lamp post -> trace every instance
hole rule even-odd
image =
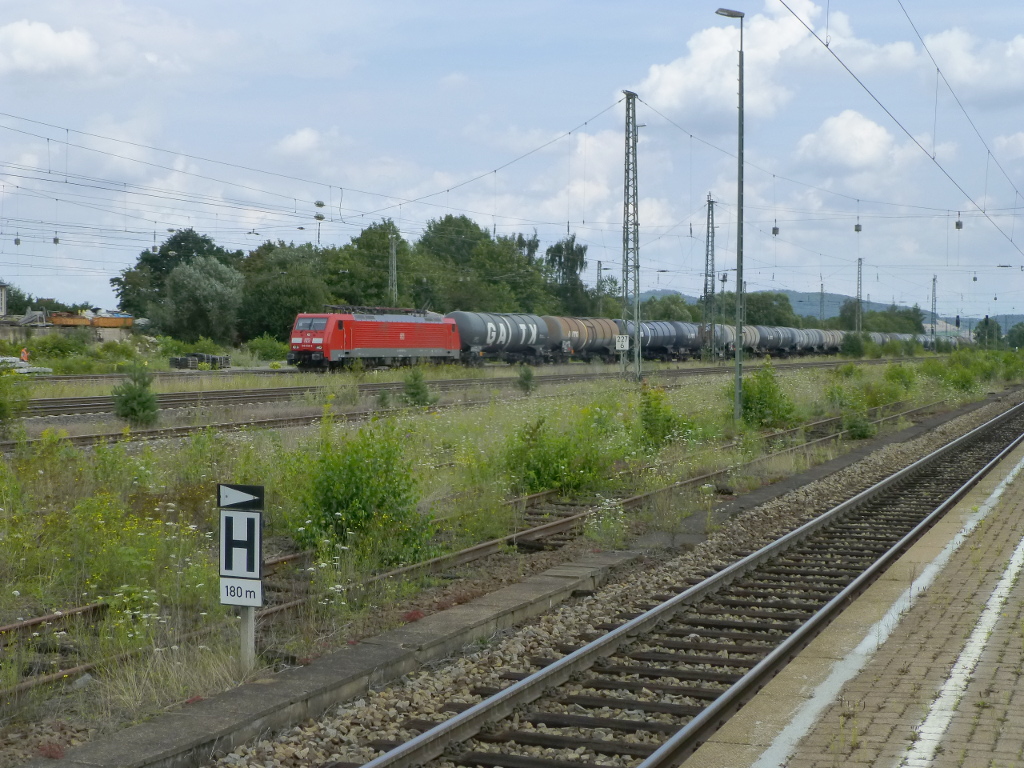
[[[743,21],[745,13],[720,7],[715,13],[728,18],[740,19],[740,39],[738,68],[738,154],[737,221],[737,265],[736,290],[735,370],[734,422],[738,424],[742,416],[742,331],[744,290],[743,271],[743,204],[744,184],[743,180],[744,164],[744,64],[743,41]]]

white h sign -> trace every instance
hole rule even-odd
[[[220,573],[221,577],[230,577],[246,579],[260,579],[262,562],[261,513],[243,510],[221,509],[221,520]]]

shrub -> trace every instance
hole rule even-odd
[[[896,363],[886,366],[883,376],[886,381],[897,385],[902,388],[905,392],[909,392],[914,386],[916,379],[916,371],[911,367]]]
[[[876,432],[875,425],[871,424],[864,411],[856,410],[851,410],[843,414],[842,419],[842,428],[847,431],[848,437],[855,440],[872,438]]]
[[[519,429],[507,443],[502,459],[504,468],[516,491],[527,494],[550,489],[556,489],[569,493],[593,486],[600,482],[615,461],[614,453],[604,445],[611,426],[602,409],[586,408],[581,411],[573,422],[559,427],[551,426],[543,416]]]
[[[429,406],[436,402],[437,398],[432,395],[424,379],[423,370],[419,367],[413,367],[404,378],[403,399],[407,404],[415,406]]]
[[[268,361],[285,359],[290,349],[289,344],[280,341],[266,333],[258,337],[251,339],[245,343],[244,347],[254,354],[261,360]]]
[[[114,400],[114,411],[117,416],[125,419],[134,427],[150,426],[156,422],[158,416],[157,397],[150,389],[152,375],[142,362],[136,362],[127,370],[127,380],[115,387],[112,393]]]
[[[429,518],[417,512],[417,496],[411,463],[403,455],[403,441],[394,425],[384,422],[361,430],[353,437],[340,441],[333,438],[333,422],[329,417],[324,419],[312,463],[309,485],[304,491],[300,504],[304,519],[294,533],[295,539],[306,547],[321,544],[324,540],[356,548],[361,555],[377,566],[413,561],[427,551],[433,527]]]
[[[520,365],[518,375],[517,385],[524,394],[530,394],[536,387],[533,369],[528,365]]]
[[[745,423],[755,427],[779,427],[788,425],[794,418],[795,406],[792,400],[783,392],[769,358],[766,358],[765,364],[742,381],[742,416]]]

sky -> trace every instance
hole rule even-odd
[[[716,15],[717,0],[516,2],[397,0],[391,2],[273,3],[178,0],[3,0],[0,4],[0,278],[34,295],[115,308],[110,280],[174,230],[191,227],[230,249],[251,249],[268,240],[343,245],[367,225],[389,218],[414,242],[431,219],[465,214],[496,235],[536,232],[544,249],[570,232],[588,247],[587,283],[594,284],[598,267],[621,275],[625,89],[637,93],[641,290],[670,289],[697,297],[703,290],[709,193],[714,201],[716,271],[734,287],[736,258],[739,21]],[[790,289],[855,295],[860,257],[864,299],[930,308],[933,276],[939,315],[1023,313],[1024,305],[1024,2],[993,0],[976,9],[945,0],[728,1],[744,18],[744,273],[748,291]]]

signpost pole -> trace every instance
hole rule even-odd
[[[240,659],[243,671],[247,673],[253,669],[255,665],[255,608],[251,606],[241,606],[241,634]]]

